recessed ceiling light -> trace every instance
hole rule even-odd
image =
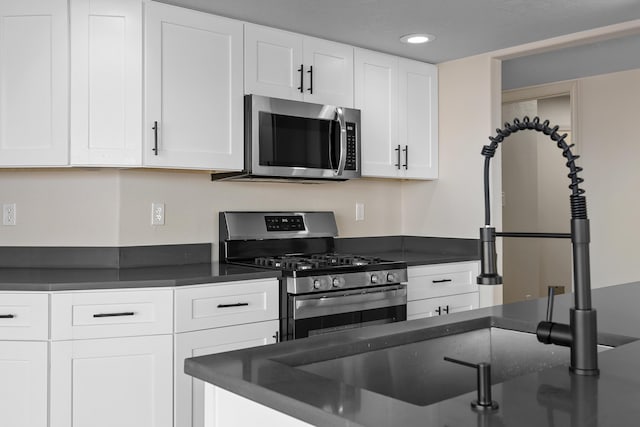
[[[419,33],[421,34],[410,34],[402,36],[400,39],[401,42],[409,44],[420,44],[432,41],[435,39],[435,36],[427,34]]]

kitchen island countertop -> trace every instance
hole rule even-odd
[[[637,425],[640,415],[640,348],[640,313],[637,307],[640,296],[640,282],[593,290],[593,304],[598,312],[599,343],[617,347],[599,354],[600,375],[596,377],[581,377],[569,373],[567,364],[524,375],[493,386],[493,397],[501,406],[495,413],[477,414],[470,409],[470,402],[476,397],[474,391],[426,406],[415,405],[364,389],[302,371],[285,362],[312,354],[325,360],[387,347],[401,336],[410,341],[423,339],[430,329],[454,328],[461,323],[477,320],[487,321],[492,326],[534,333],[537,323],[545,317],[546,299],[541,299],[492,307],[444,316],[370,327],[227,353],[197,357],[185,360],[185,372],[219,387],[313,425],[350,426],[517,426],[608,426]],[[557,296],[554,321],[568,322],[573,294]]]

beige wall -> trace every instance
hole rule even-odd
[[[401,182],[389,180],[360,180],[345,182],[317,184],[229,182],[212,182],[208,173],[152,170],[70,169],[52,170],[0,170],[0,203],[17,203],[17,226],[0,226],[0,243],[5,246],[126,246],[210,242],[216,243],[218,239],[217,212],[224,210],[335,210],[341,237],[401,234]],[[152,202],[165,202],[165,226],[150,226]],[[355,202],[365,204],[365,221],[355,221]]]
[[[640,69],[582,79],[580,83],[580,98],[579,121],[581,140],[579,141],[581,158],[578,162],[585,168],[583,173],[591,225],[591,256],[592,286],[597,287],[640,280],[640,270],[637,266],[640,256],[640,199],[638,191],[640,187],[640,140],[638,128],[640,117]]]
[[[0,244],[4,246],[118,246],[118,238],[120,202],[119,191],[119,172],[115,170],[71,170],[67,169],[51,170],[24,170],[0,170],[0,204],[9,203],[16,203],[17,211],[17,224],[13,226],[0,226]]]
[[[218,242],[218,212],[228,210],[335,210],[340,235],[344,237],[390,235],[401,233],[400,215],[401,184],[395,181],[383,180],[357,180],[344,182],[315,184],[250,182],[211,182],[209,174],[197,173],[132,170],[120,172],[122,206],[118,241],[122,246],[201,242]],[[150,207],[152,202],[162,202],[166,203],[165,226],[150,226]],[[365,206],[365,221],[355,221],[355,202],[362,202]]]

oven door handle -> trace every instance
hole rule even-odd
[[[407,301],[407,291],[405,285],[395,285],[390,287],[374,288],[363,290],[342,292],[338,291],[319,295],[317,294],[298,296],[293,296],[293,319],[300,319],[316,317],[360,311],[372,309],[406,305]]]
[[[346,130],[346,126],[343,107],[336,107],[336,116],[338,120],[340,127],[340,155],[338,169],[334,171],[334,176],[341,176],[343,173],[346,165],[347,151]]]

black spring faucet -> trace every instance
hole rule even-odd
[[[570,311],[570,325],[552,322],[553,300],[553,292],[549,293],[547,319],[539,323],[537,330],[538,340],[546,344],[555,344],[571,347],[570,372],[581,375],[598,375],[597,350],[597,324],[596,313],[591,304],[590,264],[589,247],[590,238],[585,191],[579,187],[584,180],[577,175],[583,169],[575,164],[575,160],[579,158],[570,151],[573,144],[569,145],[564,141],[568,134],[558,135],[558,126],[550,127],[548,119],[541,123],[537,116],[532,120],[525,116],[522,121],[514,119],[513,124],[505,123],[503,129],[497,129],[495,136],[489,137],[491,143],[483,147],[482,154],[485,158],[484,171],[485,226],[480,229],[481,274],[477,277],[477,283],[483,285],[493,285],[502,284],[502,278],[497,272],[497,258],[495,242],[496,237],[570,238],[572,243],[575,304]],[[568,175],[570,179],[571,233],[539,233],[497,232],[490,225],[489,163],[498,146],[507,136],[522,130],[533,130],[544,133],[562,150],[562,154],[570,171]]]

